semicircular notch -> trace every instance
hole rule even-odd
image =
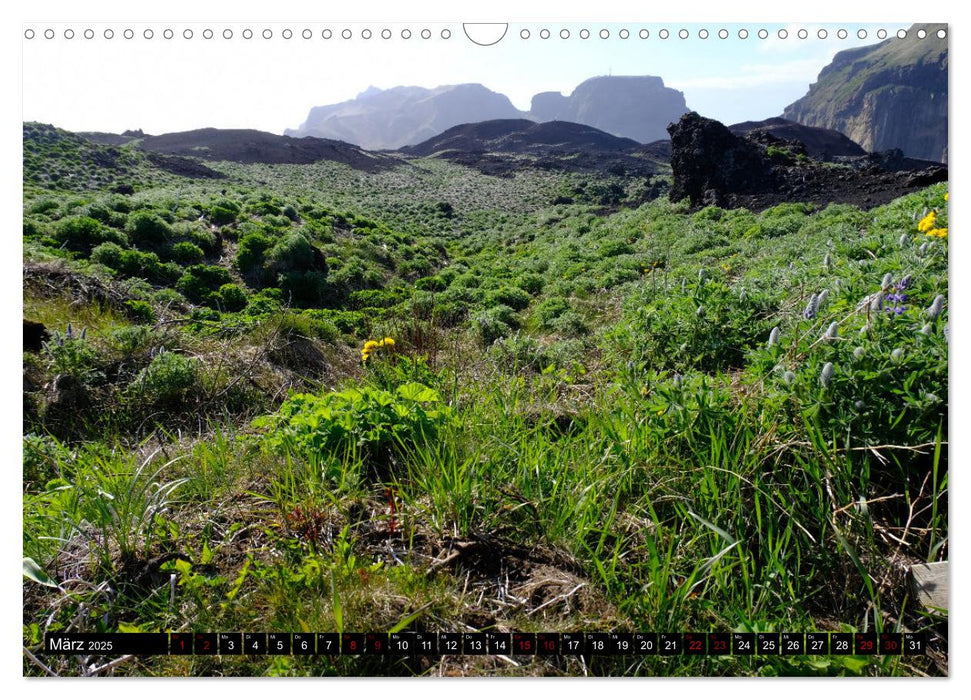
[[[488,46],[496,44],[503,39],[508,29],[508,23],[463,23],[463,29],[466,35],[472,42],[482,46]]]

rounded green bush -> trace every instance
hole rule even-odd
[[[127,238],[120,232],[104,226],[95,219],[84,216],[72,216],[60,220],[56,227],[55,238],[69,249],[79,251],[86,251],[103,242],[112,242],[122,245],[127,245]]]
[[[189,242],[181,242],[175,244],[172,249],[172,258],[180,263],[188,265],[202,262],[204,258],[204,251],[198,246]]]
[[[139,245],[156,246],[166,242],[172,235],[171,226],[157,214],[151,211],[141,210],[129,215],[126,226],[126,230],[134,243]]]
[[[232,282],[232,277],[227,270],[218,266],[192,265],[186,269],[184,274],[178,281],[176,285],[177,290],[187,297],[191,301],[197,303],[201,302],[206,294],[217,291],[223,285]]]
[[[129,386],[129,392],[141,400],[158,405],[174,405],[182,402],[196,381],[196,360],[171,352],[163,351],[156,355],[148,366],[140,372]]]
[[[315,264],[314,248],[305,237],[297,233],[293,233],[286,236],[279,241],[268,251],[267,258],[278,272],[305,272],[313,268]]]
[[[235,264],[240,271],[245,273],[261,265],[264,258],[264,253],[272,246],[273,240],[259,233],[251,233],[244,236],[240,239]]]
[[[473,323],[483,344],[489,345],[511,333],[518,325],[514,310],[508,306],[498,305],[488,309],[476,315],[473,319]]]
[[[486,306],[499,306],[503,305],[509,307],[515,311],[520,311],[528,307],[532,299],[531,295],[520,287],[504,286],[496,290],[489,292],[486,297]]]
[[[115,270],[120,270],[122,256],[124,249],[115,243],[107,242],[99,245],[94,248],[91,253],[91,260],[99,264],[104,265]]]
[[[247,303],[247,294],[237,284],[229,283],[221,286],[218,292],[222,299],[222,306],[227,311],[234,312],[239,311],[246,307]]]

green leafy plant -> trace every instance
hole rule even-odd
[[[269,428],[265,441],[274,448],[289,447],[305,457],[327,453],[336,455],[357,454],[377,465],[384,466],[399,447],[434,442],[441,428],[451,422],[451,411],[442,402],[438,392],[419,383],[410,383],[398,387],[394,392],[368,387],[328,393],[323,395],[301,394],[291,396],[275,415],[256,421],[255,426]]]

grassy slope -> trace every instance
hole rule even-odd
[[[103,169],[93,147],[56,135],[25,162],[25,314],[56,332],[43,351],[25,357],[24,549],[62,588],[46,588],[25,579],[24,644],[36,647],[46,629],[314,631],[513,629],[531,631],[941,629],[906,598],[902,572],[908,562],[947,558],[947,309],[931,319],[926,309],[947,289],[946,242],[917,232],[926,209],[947,210],[941,185],[872,211],[784,205],[760,214],[710,208],[693,214],[663,200],[634,210],[601,207],[613,195],[601,182],[526,172],[501,181],[435,160],[372,176],[337,166],[217,166],[229,179],[195,182],[157,171],[135,153],[123,178]],[[366,658],[147,658],[116,669],[127,674],[646,674],[723,675],[940,673],[932,659],[880,657],[655,657],[608,660],[459,657],[378,662]],[[203,264],[223,267],[245,296],[230,312],[231,292],[188,285],[174,245],[199,243]],[[158,260],[129,255],[128,272],[91,263],[91,245],[105,239]],[[233,266],[247,234],[270,241],[255,268]],[[290,305],[273,289],[295,273],[294,292],[315,288],[317,297]],[[326,274],[291,237],[297,232],[327,260]],[[396,340],[360,362],[363,341],[388,336]],[[102,223],[83,235],[66,222],[85,215]],[[146,231],[135,224],[139,209],[166,223]],[[137,185],[130,198],[104,192],[119,180]],[[621,200],[645,184],[618,182]],[[57,671],[76,675],[77,662],[65,658]],[[282,403],[289,390],[310,394]],[[828,298],[805,313],[822,289]]]

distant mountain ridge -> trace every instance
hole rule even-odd
[[[838,52],[830,64],[823,69],[805,96],[785,108],[783,118],[804,124],[838,130],[870,152],[899,148],[908,157],[943,162],[947,161],[948,79],[947,41],[937,38],[936,32],[948,26],[941,24],[912,25],[905,39],[891,38],[878,44]],[[923,40],[916,36],[920,29],[927,33]]]
[[[533,98],[529,116],[538,121],[566,121],[592,126],[608,133],[633,139],[643,144],[665,138],[667,126],[689,111],[682,92],[664,86],[662,78],[654,76],[599,76],[584,81],[568,97],[555,92],[540,93]]]
[[[514,107],[508,97],[490,90],[479,84],[459,84],[430,89],[419,87],[396,87],[386,90],[370,87],[355,98],[341,103],[312,108],[305,122],[297,129],[287,129],[284,133],[289,136],[301,137],[310,136],[347,141],[369,150],[394,149],[426,140],[458,124],[474,121],[523,118],[524,113]]]
[[[429,156],[443,151],[486,152],[541,154],[557,152],[623,152],[636,150],[640,144],[632,139],[617,137],[586,125],[557,121],[538,123],[524,119],[503,119],[457,125],[430,139],[419,144],[402,148],[401,152],[416,156]]]
[[[228,161],[241,163],[308,164],[324,160],[343,163],[360,170],[372,171],[395,167],[400,161],[387,155],[372,153],[350,144],[336,140],[315,138],[295,138],[249,129],[227,129],[203,128],[189,131],[152,135],[128,131],[121,135],[99,132],[87,132],[79,135],[92,142],[107,145],[121,145],[134,142],[134,146],[140,150],[167,156],[189,157],[212,161]]]
[[[465,84],[442,86],[432,89],[416,87],[397,87],[386,90],[370,87],[355,98],[338,104],[313,107],[305,122],[298,128],[284,131],[289,136],[314,136],[346,141],[368,149],[395,149],[418,144],[455,126],[475,122],[511,119],[529,119],[536,122],[563,121],[592,126],[615,136],[630,138],[642,143],[665,137],[667,125],[688,111],[682,92],[665,87],[661,78],[652,76],[602,76],[583,81],[568,97],[556,92],[540,93],[533,97],[529,113],[518,110],[504,94],[494,92],[479,84]]]

